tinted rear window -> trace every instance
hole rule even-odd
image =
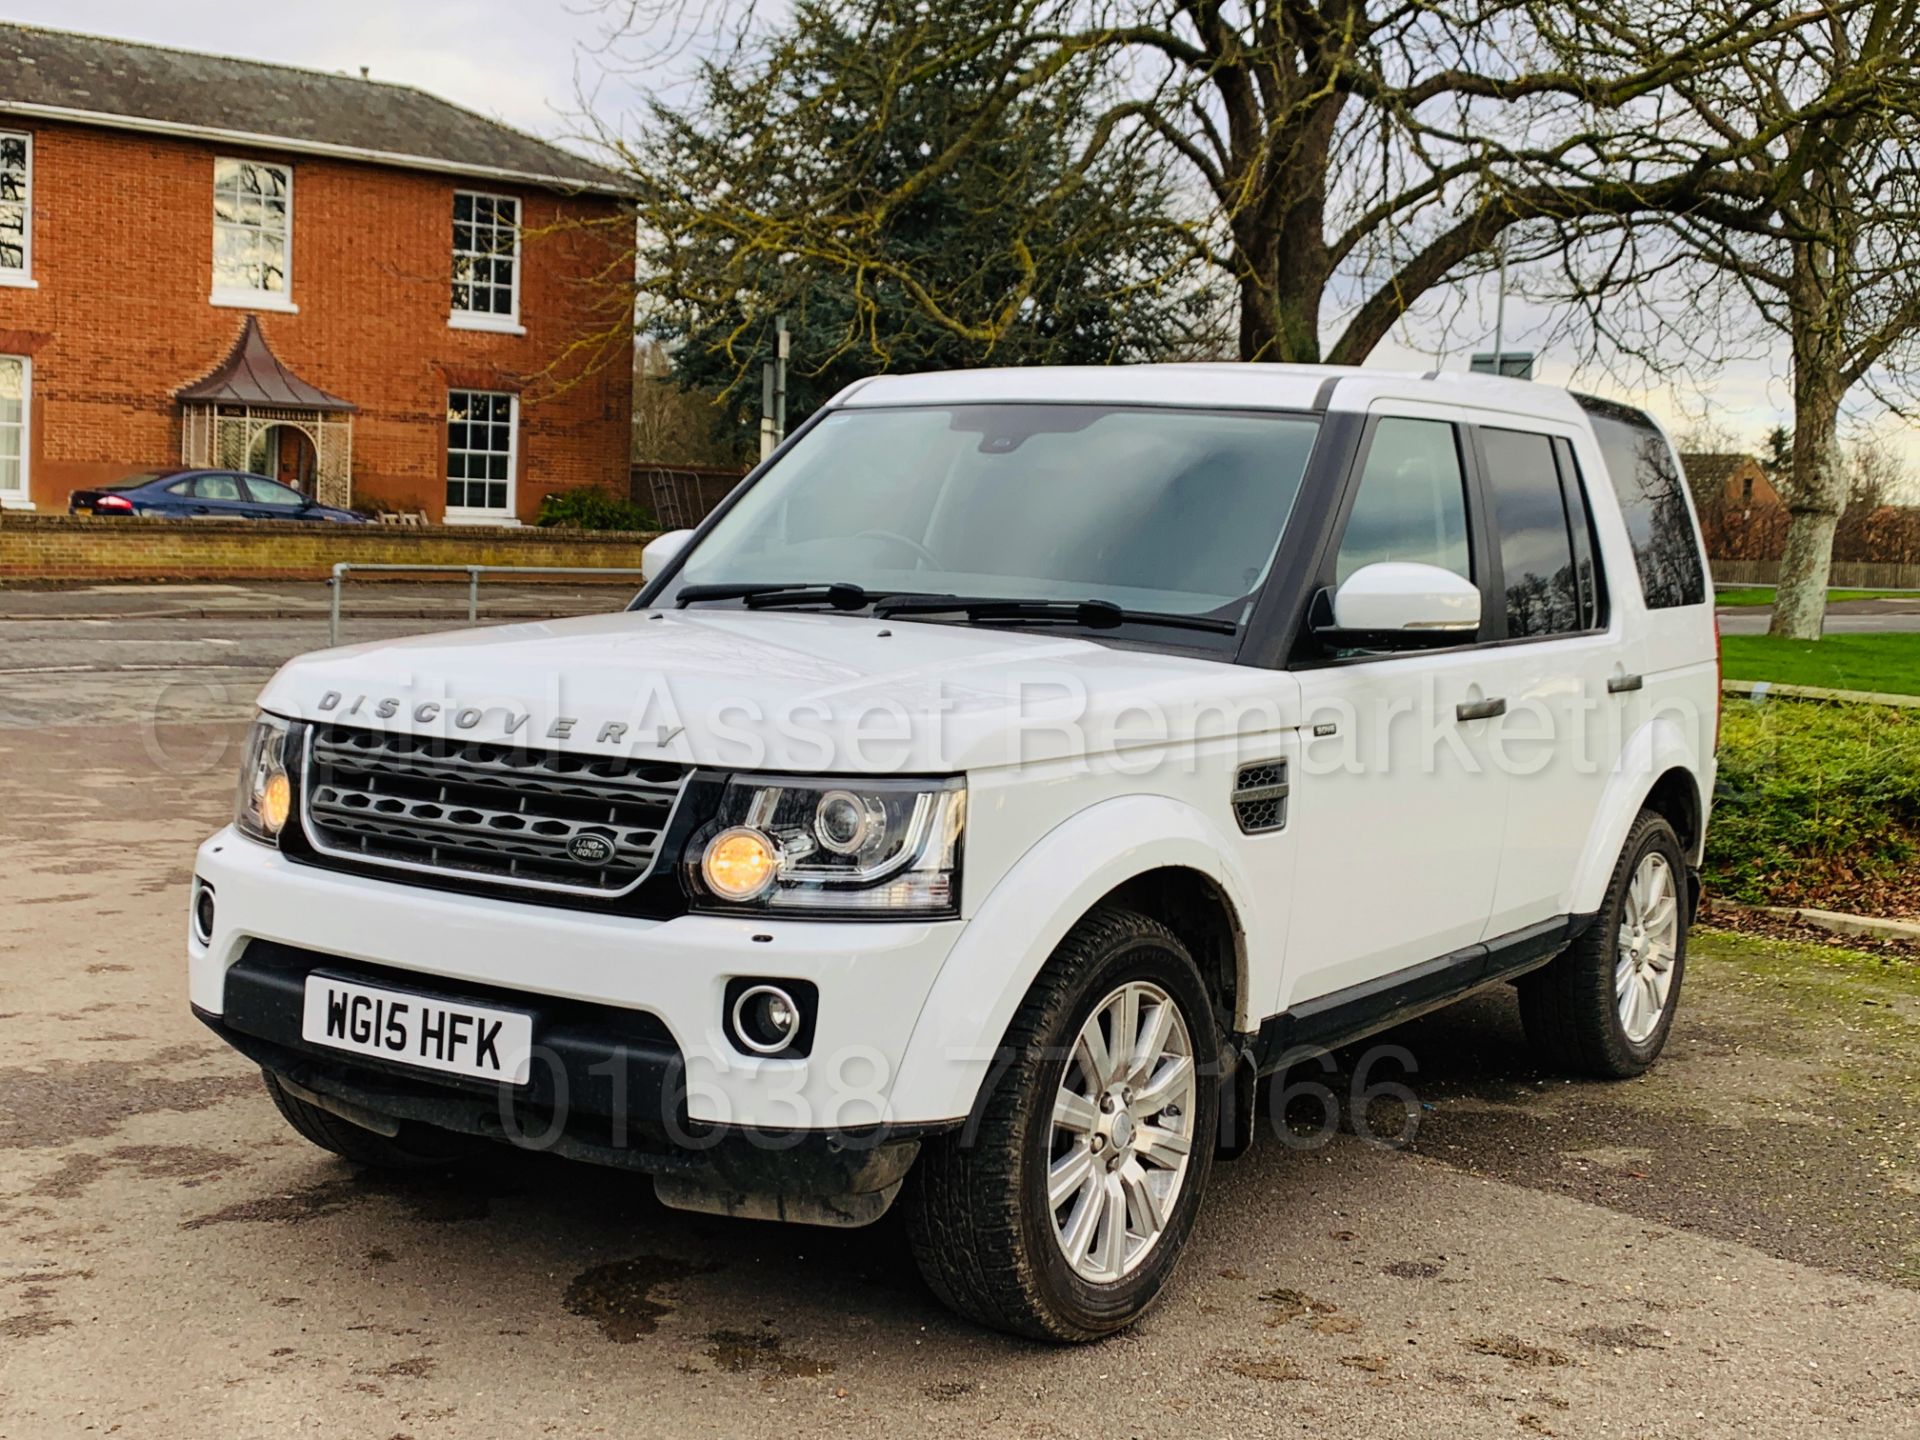
[[[1645,599],[1650,610],[1700,604],[1706,600],[1705,574],[1686,500],[1680,470],[1663,436],[1646,420],[1624,418],[1634,413],[1610,406],[1590,415],[1612,485],[1621,505]]]

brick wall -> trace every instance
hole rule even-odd
[[[469,564],[636,568],[649,535],[471,526],[413,528],[284,522],[221,522],[95,518],[10,512],[0,516],[0,581],[75,581],[325,579],[334,563]]]
[[[448,386],[514,390],[522,395],[516,512],[531,519],[544,493],[589,483],[625,493],[631,409],[631,343],[618,342],[598,370],[559,357],[580,337],[606,328],[625,302],[600,276],[622,227],[581,230],[574,222],[613,220],[611,200],[192,141],[0,117],[0,126],[33,134],[33,289],[0,288],[0,353],[29,355],[32,363],[30,495],[41,510],[63,511],[68,491],[181,461],[181,419],[173,391],[210,371],[230,349],[246,312],[211,306],[212,171],[217,154],[287,163],[293,172],[291,299],[300,313],[259,312],[262,328],[279,358],[303,378],[358,405],[353,438],[354,499],[439,515],[444,501],[445,408]],[[521,316],[525,337],[449,329],[452,203],[456,188],[517,195],[523,215]]]

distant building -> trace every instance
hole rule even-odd
[[[1699,505],[1715,503],[1734,511],[1778,507],[1783,503],[1760,461],[1752,455],[1732,452],[1698,452],[1681,454],[1681,463]]]
[[[1769,561],[1780,559],[1789,519],[1779,495],[1759,460],[1752,455],[1730,452],[1694,452],[1679,456],[1693,495],[1709,557],[1714,560]]]
[[[407,86],[0,23],[0,505],[64,510],[69,490],[183,462],[250,469],[285,478],[328,504],[369,503],[458,522],[513,523],[533,516],[544,492],[590,484],[625,492],[630,438],[631,340],[617,337],[591,373],[552,369],[580,339],[622,331],[620,181],[579,157]]]

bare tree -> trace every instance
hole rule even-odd
[[[732,418],[716,395],[676,384],[672,355],[658,339],[642,335],[634,347],[634,392],[631,458],[635,461],[686,465],[732,466],[747,458],[748,441],[729,422]]]
[[[1920,41],[1920,11],[1912,0],[1880,0],[1850,15],[1836,17],[1792,47],[1800,72],[1831,89],[1851,84],[1881,92],[1882,103],[1833,123],[1806,127],[1764,168],[1780,207],[1779,234],[1758,256],[1747,251],[1738,272],[1791,339],[1793,362],[1794,423],[1790,521],[1770,633],[1809,640],[1821,636],[1836,529],[1849,501],[1848,477],[1836,454],[1841,407],[1850,392],[1864,384],[1896,404],[1906,397],[1920,359],[1920,126],[1910,59]],[[1782,78],[1776,74],[1769,93],[1778,97]]]
[[[1687,212],[1758,225],[1767,207],[1739,165],[1770,137],[1739,129],[1672,142],[1672,88],[1688,76],[1725,70],[1744,54],[1798,32],[1811,16],[1771,0],[1730,0],[1708,13],[1689,0],[1606,0],[1576,6],[1535,0],[971,0],[935,7],[927,0],[872,0],[891,24],[933,14],[959,19],[962,38],[912,64],[869,67],[862,103],[879,112],[945,67],[981,86],[976,122],[984,135],[1055,85],[1104,83],[1105,99],[1077,132],[1078,154],[1065,185],[1118,149],[1168,158],[1183,172],[1195,209],[1165,222],[1238,290],[1240,355],[1246,359],[1359,363],[1413,306],[1521,223]],[[974,141],[964,130],[848,209],[829,196],[811,210],[734,208],[724,219],[735,243],[748,253],[836,253],[851,267],[879,268],[871,243],[894,215],[970,158]],[[1020,226],[1009,223],[1007,279],[989,291],[915,296],[932,318],[959,331],[988,338],[1016,323],[1023,301]],[[750,0],[698,12],[709,29],[722,14],[737,28],[736,66],[778,62],[778,38],[755,30]],[[683,0],[624,0],[616,16],[630,32],[672,37]],[[821,76],[812,103],[829,114],[848,92]]]
[[[1920,372],[1920,76],[1920,0],[1857,0],[1826,7],[1808,24],[1769,33],[1715,62],[1673,77],[1662,127],[1675,154],[1713,155],[1729,205],[1714,197],[1597,228],[1592,217],[1578,218],[1552,237],[1570,282],[1560,297],[1575,301],[1596,333],[1649,361],[1663,344],[1668,362],[1714,332],[1709,319],[1740,310],[1789,343],[1794,421],[1791,435],[1775,437],[1774,448],[1788,450],[1780,489],[1790,514],[1771,634],[1812,640],[1822,633],[1835,533],[1849,502],[1849,482],[1838,444],[1843,404],[1861,389],[1895,410],[1908,404]],[[1723,4],[1701,12],[1710,27],[1735,14]]]

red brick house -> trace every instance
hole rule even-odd
[[[416,510],[450,522],[513,523],[533,517],[544,493],[592,483],[625,493],[631,412],[631,344],[618,257],[627,247],[617,178],[567,152],[406,86],[0,23],[0,506],[65,511],[68,491],[171,465],[206,464],[278,474],[327,502]]]
[[[1695,494],[1696,502],[1703,506],[1714,504],[1737,511],[1781,506],[1781,498],[1758,458],[1750,454],[1731,452],[1694,452],[1682,454],[1681,463]]]
[[[1694,452],[1681,454],[1682,465],[1693,493],[1709,557],[1715,560],[1754,560],[1779,559],[1789,518],[1777,490],[1760,461],[1750,454],[1731,452]]]

